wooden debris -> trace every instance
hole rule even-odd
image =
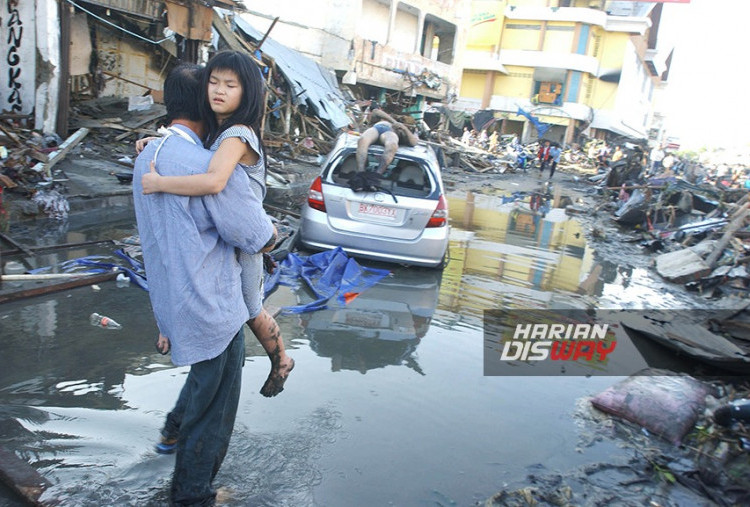
[[[0,239],[1,239],[10,244],[27,255],[27,256],[34,257],[35,253],[28,248],[22,245],[9,236],[3,233],[0,233]]]
[[[706,260],[706,263],[712,270],[715,266],[724,249],[732,238],[734,233],[742,226],[743,226],[748,215],[750,206],[750,203],[745,203],[735,214],[733,220],[728,224],[722,237],[716,245],[714,251],[710,254]]]
[[[28,274],[6,275],[0,275],[0,282],[17,281],[15,282],[41,281],[45,281],[63,279],[69,279],[78,278],[89,275],[85,273],[51,273],[47,274]]]
[[[1,132],[18,146],[21,147],[25,147],[24,143],[22,143],[18,137],[18,136],[6,129],[0,123],[0,130]]]
[[[53,485],[26,462],[17,457],[14,453],[0,446],[0,480],[24,499],[32,505],[41,505],[39,499],[46,489]]]
[[[0,174],[0,183],[3,187],[8,188],[14,188],[18,186],[12,179],[7,176],[3,174]]]
[[[76,145],[89,133],[89,129],[85,128],[80,128],[57,148],[57,150],[51,153],[48,162],[44,163],[40,162],[31,169],[37,172],[43,172],[47,178],[51,178],[51,168],[66,156],[70,149]]]
[[[695,280],[708,275],[711,271],[711,267],[696,253],[687,247],[686,249],[670,252],[657,256],[655,262],[656,271],[664,278],[675,283],[683,283]]]
[[[119,272],[112,272],[81,277],[51,285],[47,285],[30,289],[21,290],[7,294],[0,294],[0,304],[21,299],[52,293],[78,287],[96,284],[116,278]]]

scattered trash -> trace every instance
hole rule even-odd
[[[637,373],[600,393],[591,400],[592,405],[598,409],[637,424],[650,432],[678,445],[693,426],[705,406],[705,398],[711,391],[709,387],[692,377],[685,375],[678,375],[666,370],[647,369]]]
[[[143,96],[132,96],[128,97],[128,111],[143,111],[148,110],[152,107],[154,103],[153,96],[149,95]]]
[[[126,287],[130,285],[130,278],[126,275],[123,273],[119,273],[116,278],[116,286],[119,288]]]
[[[69,210],[69,204],[66,198],[56,190],[44,191],[46,190],[41,190],[36,193],[32,199],[32,202],[38,204],[49,217],[56,220],[63,220],[67,218]]]
[[[722,426],[728,427],[737,422],[744,423],[750,423],[750,399],[745,399],[743,400],[737,400],[729,404],[721,406],[714,411],[713,418],[716,423]]]
[[[123,327],[115,321],[105,316],[101,315],[97,313],[92,313],[90,317],[90,321],[91,325],[96,326],[107,329],[119,330]]]

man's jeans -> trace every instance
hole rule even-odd
[[[216,493],[211,484],[225,457],[235,420],[240,394],[242,369],[245,355],[244,336],[242,328],[233,339],[222,354],[213,359],[193,364],[174,410],[168,417],[177,416],[172,420],[179,425],[179,436],[171,492],[171,504],[178,506],[210,506],[214,504]]]

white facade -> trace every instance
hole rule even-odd
[[[23,2],[19,0],[0,0],[2,10],[0,16],[2,23],[2,37],[0,37],[0,111],[9,113],[22,114],[29,114],[33,111],[34,105],[36,62],[36,3],[27,1]]]
[[[275,40],[302,53],[327,67],[343,73],[348,71],[350,81],[438,98],[442,98],[459,86],[461,72],[460,51],[464,44],[466,25],[469,20],[470,0],[413,0],[409,2],[394,0],[289,0],[284,2],[260,0],[249,5],[250,13],[241,15],[258,30],[265,33],[275,18],[279,18],[269,35]]]

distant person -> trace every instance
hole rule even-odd
[[[612,163],[614,163],[622,159],[624,155],[622,148],[618,145],[616,147],[611,159]]]
[[[597,154],[597,162],[600,167],[604,167],[608,166],[608,160],[610,151],[608,146],[606,142],[599,147]]]
[[[461,142],[468,145],[470,141],[471,137],[471,133],[466,126],[463,129],[463,133],[461,138]]]
[[[673,167],[676,161],[675,157],[672,153],[668,153],[663,159],[662,162],[662,166],[665,171],[670,171]]]
[[[561,147],[555,143],[550,149],[549,154],[549,161],[548,166],[549,164],[550,170],[549,179],[551,180],[554,174],[556,168],[559,162],[561,157],[562,151]]]
[[[493,131],[491,135],[489,137],[489,148],[487,149],[491,152],[494,152],[498,144],[499,137],[497,131]]]
[[[486,129],[482,129],[479,135],[478,142],[478,143],[480,147],[486,149],[488,144],[488,140],[489,140]]]
[[[547,165],[549,158],[550,145],[550,141],[544,141],[544,145],[541,145],[537,153],[538,162],[539,166],[539,171],[540,177]]]
[[[149,286],[149,295],[160,334],[169,337],[173,363],[178,366],[190,365],[190,370],[180,396],[181,409],[180,432],[170,493],[170,505],[214,505],[216,496],[212,483],[226,455],[235,420],[240,394],[242,369],[245,359],[243,327],[249,316],[242,292],[241,267],[237,260],[236,248],[251,254],[271,249],[276,241],[276,232],[259,199],[251,189],[248,175],[242,171],[232,171],[223,190],[215,195],[190,197],[164,193],[144,195],[140,179],[154,167],[164,175],[176,176],[205,172],[212,154],[201,146],[204,127],[199,110],[201,90],[200,68],[192,65],[181,65],[169,73],[164,85],[165,103],[170,124],[169,135],[146,146],[136,160],[133,183],[134,206]]]
[[[651,165],[650,170],[650,174],[653,175],[657,173],[661,170],[662,166],[662,162],[666,155],[660,145],[656,145],[651,151],[649,156],[649,160]]]
[[[358,171],[361,173],[365,172],[369,147],[376,142],[384,146],[384,150],[376,172],[382,175],[393,160],[399,145],[417,146],[419,138],[402,123],[397,121],[378,107],[370,113],[370,120],[379,120],[362,133],[358,141],[356,156]]]

